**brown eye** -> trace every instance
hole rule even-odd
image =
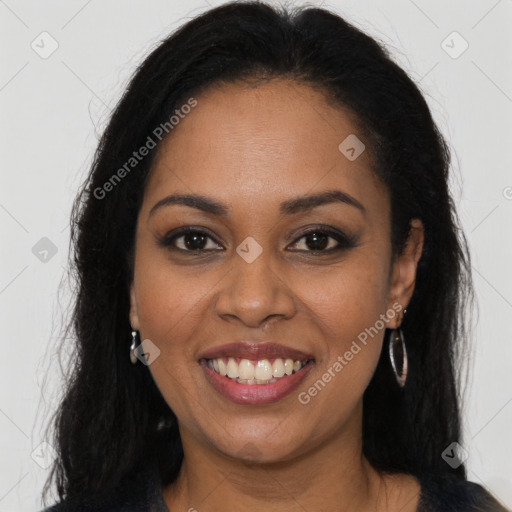
[[[349,236],[337,231],[330,230],[323,228],[315,228],[303,234],[298,240],[304,239],[304,242],[299,250],[306,252],[318,252],[329,253],[340,250],[351,248],[355,246],[355,237]],[[296,240],[293,245],[296,250],[299,244]]]
[[[165,236],[158,241],[159,245],[169,248],[171,250],[186,252],[198,253],[215,250],[220,246],[207,232],[197,229],[187,227],[171,233]],[[208,240],[214,242],[209,244]]]

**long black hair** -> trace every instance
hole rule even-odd
[[[258,2],[233,2],[211,9],[188,22],[158,45],[138,68],[113,113],[99,143],[90,172],[74,203],[71,222],[71,266],[76,282],[76,301],[68,327],[77,343],[63,398],[52,420],[53,444],[58,454],[43,491],[47,493],[54,479],[60,499],[90,495],[113,487],[136,474],[147,462],[158,460],[164,485],[175,480],[184,455],[175,416],[161,395],[145,365],[130,365],[129,287],[132,279],[135,227],[147,176],[160,143],[154,131],[164,125],[172,137],[171,116],[209,85],[256,78],[286,78],[305,83],[354,114],[373,161],[373,171],[387,186],[391,200],[391,242],[394,257],[400,254],[409,233],[411,218],[421,219],[425,235],[423,252],[418,265],[415,289],[402,325],[409,358],[409,375],[404,389],[397,386],[384,350],[364,397],[363,452],[374,467],[382,471],[410,473],[417,476],[450,474],[466,479],[464,464],[452,469],[440,455],[453,441],[461,441],[459,371],[466,333],[465,313],[467,302],[473,299],[469,254],[449,189],[450,152],[417,85],[393,60],[385,46],[329,10],[311,7],[274,7]],[[133,152],[146,145],[150,136],[157,145],[145,158],[135,158]]]

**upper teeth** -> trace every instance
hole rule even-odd
[[[300,370],[306,363],[305,361],[280,358],[276,358],[272,363],[267,359],[255,361],[244,359],[238,360],[232,357],[228,358],[219,358],[208,360],[208,366],[224,376],[234,379],[252,380],[253,379],[265,381],[274,378],[279,378],[285,375],[289,375]]]

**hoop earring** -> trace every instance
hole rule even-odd
[[[133,330],[132,331],[132,342],[130,348],[130,359],[132,364],[136,364],[138,360],[135,353],[136,347],[136,341],[137,331]]]
[[[389,342],[389,355],[394,374],[398,384],[402,389],[405,385],[406,379],[407,377],[408,365],[406,348],[402,328],[398,327],[392,331]],[[399,355],[401,361],[397,364],[396,355]],[[404,309],[402,320],[406,310]],[[397,367],[401,367],[399,372]]]

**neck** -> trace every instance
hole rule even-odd
[[[322,510],[339,512],[388,510],[388,504],[384,504],[387,492],[385,479],[376,471],[362,455],[361,415],[355,420],[356,425],[347,426],[326,441],[316,446],[308,452],[287,460],[269,463],[254,463],[232,458],[197,443],[195,439],[185,433],[182,437],[184,460],[177,480],[164,491],[164,499],[170,511],[184,510],[197,510],[201,512],[242,509],[246,512],[279,510],[279,512],[312,510]]]

